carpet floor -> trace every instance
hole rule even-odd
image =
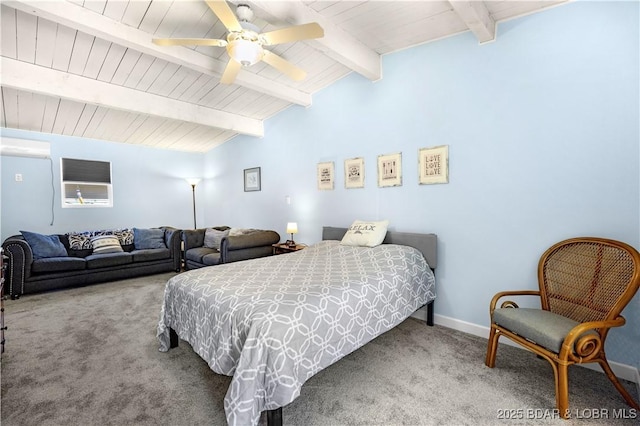
[[[173,275],[169,273],[29,296],[5,302],[6,347],[1,362],[1,421],[4,426],[23,425],[226,425],[223,402],[230,378],[213,373],[185,341],[167,353],[159,353],[156,333],[165,282]],[[496,368],[490,369],[484,366],[487,340],[439,326],[429,327],[419,320],[411,318],[311,378],[303,387],[300,397],[283,409],[284,425],[509,425],[532,424],[567,425],[640,425],[640,413],[628,407],[604,374],[580,367],[570,367],[570,404],[572,419],[565,421],[558,418],[553,411],[555,404],[553,373],[547,362],[522,349],[504,345],[499,346]],[[635,383],[623,382],[636,398]]]

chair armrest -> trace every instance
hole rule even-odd
[[[33,261],[33,253],[29,245],[25,240],[18,236],[10,237],[4,241],[2,246],[4,250],[4,254],[8,257],[7,274],[8,288],[8,292],[12,299],[20,296],[24,291],[24,286],[25,280],[31,276],[31,268]]]
[[[598,356],[607,333],[610,328],[623,326],[626,322],[625,317],[619,316],[611,320],[595,321],[581,323],[575,326],[566,336],[563,342],[559,356],[560,359],[572,358],[574,362],[580,363],[590,361],[593,357]]]
[[[541,295],[540,290],[517,290],[513,291],[505,291],[497,293],[492,299],[490,303],[490,315],[492,316],[498,301],[502,298],[508,296],[536,296],[540,297]],[[504,303],[511,303],[517,307],[516,303],[509,301]]]
[[[163,226],[159,228],[164,229],[165,237],[165,245],[169,248],[171,256],[174,262],[174,270],[179,272],[181,268],[181,242],[182,230],[173,227]]]

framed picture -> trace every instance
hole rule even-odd
[[[402,186],[402,176],[401,153],[382,155],[378,156],[378,186],[381,187]]]
[[[345,188],[364,188],[364,159],[359,157],[345,160],[344,162],[345,184]]]
[[[322,163],[318,163],[317,172],[318,190],[334,190],[334,162],[324,162]]]
[[[427,184],[448,183],[448,146],[446,145],[427,148],[423,148],[419,150],[419,184]]]
[[[261,191],[261,170],[259,166],[254,168],[244,169],[244,192],[257,191]]]

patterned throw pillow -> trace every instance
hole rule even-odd
[[[229,236],[230,230],[221,231],[210,228],[207,228],[205,232],[204,241],[204,247],[213,249],[220,250],[221,241],[224,237]]]
[[[113,235],[100,235],[92,238],[91,239],[94,254],[101,254],[110,253],[123,252],[122,248],[117,237]]]
[[[91,250],[92,248],[91,237],[90,233],[86,232],[78,233],[80,232],[71,232],[66,234],[69,241],[69,245],[70,249],[75,250]]]
[[[342,245],[353,246],[374,247],[382,243],[386,235],[389,221],[364,221],[356,220],[353,223],[345,234],[341,242]]]

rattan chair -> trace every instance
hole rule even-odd
[[[496,294],[490,302],[491,326],[485,363],[489,367],[494,368],[499,337],[503,335],[516,342],[548,361],[552,366],[555,378],[556,404],[560,417],[569,418],[568,385],[568,369],[570,365],[597,362],[630,407],[640,410],[640,406],[614,375],[607,361],[605,353],[605,339],[610,328],[625,325],[625,319],[619,314],[636,293],[640,284],[640,254],[633,247],[621,242],[607,239],[586,237],[566,240],[555,244],[542,255],[538,265],[539,291],[507,291]],[[506,296],[538,296],[542,309],[520,308],[514,301],[506,301],[496,310],[497,301]]]

